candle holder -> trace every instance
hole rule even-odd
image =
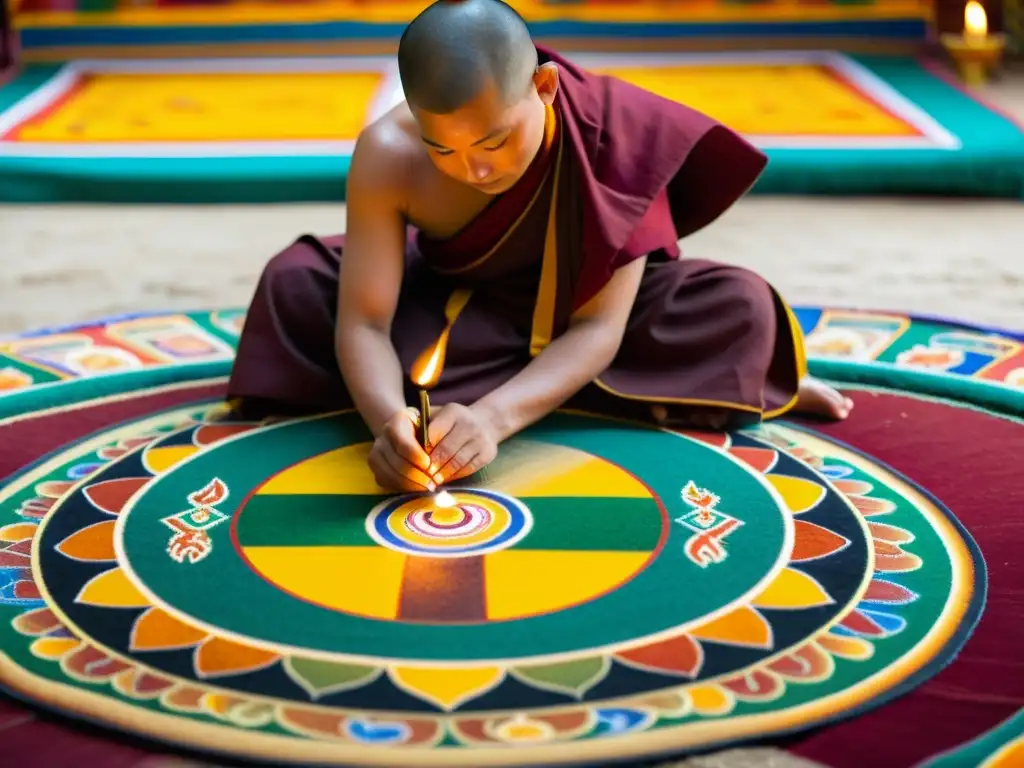
[[[965,84],[972,87],[983,86],[989,79],[991,73],[1001,65],[1007,43],[1005,34],[987,34],[983,36],[977,36],[961,34],[943,34],[940,39],[943,46],[954,61]]]
[[[988,16],[983,3],[979,0],[968,0],[964,8],[964,30],[962,34],[945,34],[940,37],[940,41],[956,64],[965,83],[969,86],[976,87],[986,83],[991,72],[1000,66],[1007,44],[1006,36],[1002,34],[989,34]]]

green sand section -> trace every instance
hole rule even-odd
[[[661,535],[662,521],[659,508],[653,499],[582,497],[564,497],[531,497],[526,500],[534,521],[529,534],[515,545],[517,549],[588,551],[654,551]],[[378,496],[309,494],[305,495],[256,495],[247,503],[238,517],[237,540],[242,547],[270,546],[279,547],[347,547],[378,546],[365,529],[366,514],[384,499]]]
[[[360,655],[426,659],[493,659],[557,653],[628,640],[692,621],[746,595],[773,571],[783,553],[787,528],[781,509],[761,478],[706,445],[657,430],[622,426],[614,422],[569,415],[552,416],[524,433],[523,438],[569,446],[598,455],[640,477],[667,504],[670,521],[690,510],[679,497],[680,484],[689,478],[701,487],[728,488],[729,504],[744,511],[744,523],[729,536],[731,569],[727,580],[689,560],[684,547],[692,531],[673,523],[659,556],[633,580],[605,596],[553,614],[463,627],[457,638],[444,626],[386,621],[339,613],[290,597],[256,575],[236,550],[229,524],[211,527],[212,554],[184,571],[164,553],[169,531],[161,519],[181,508],[181,500],[216,476],[229,486],[230,498],[218,508],[229,517],[265,479],[306,458],[369,438],[357,415],[341,415],[264,429],[209,450],[154,481],[136,501],[124,525],[123,540],[131,568],[158,598],[195,618],[240,634],[268,641]],[[558,505],[544,497],[533,499],[546,508],[534,517],[575,517],[580,525],[556,521],[539,523],[534,545],[572,549],[572,537],[603,546],[608,540],[607,523],[585,528],[589,515],[599,519],[612,508],[568,497]],[[282,542],[300,537],[298,521],[285,520],[286,505],[275,512],[260,509],[262,502],[240,515],[239,544],[252,546],[256,537]],[[326,512],[317,500],[295,504],[299,514],[322,520]],[[336,537],[353,542],[361,535],[352,525],[335,524]],[[636,546],[652,548],[653,528],[638,525]],[[608,623],[610,613],[622,620]],[[675,587],[686,584],[685,596]],[[687,468],[682,481],[679,467]]]
[[[931,116],[962,142],[960,149],[769,149],[770,165],[753,190],[757,193],[810,194],[929,194],[987,196],[1024,200],[1024,133],[1013,122],[982,105],[908,57],[851,56]],[[0,202],[43,203],[65,201],[124,203],[240,203],[344,200],[349,156],[214,157],[210,158],[118,158],[18,156],[3,153],[0,140]],[[46,82],[58,69],[52,65],[30,65],[12,82],[0,90],[0,112]]]

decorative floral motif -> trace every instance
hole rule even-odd
[[[694,532],[685,545],[686,555],[697,565],[704,567],[712,563],[721,563],[727,558],[723,540],[735,529],[741,526],[743,522],[716,509],[721,498],[706,489],[699,488],[690,480],[681,492],[682,499],[693,511],[677,518],[675,522]]]
[[[173,560],[181,564],[187,559],[189,563],[195,564],[210,554],[213,546],[207,530],[228,520],[228,516],[216,509],[216,505],[227,500],[229,493],[227,485],[218,478],[214,478],[203,488],[189,495],[188,500],[192,508],[167,517],[162,520],[174,533],[168,543],[167,552]]]

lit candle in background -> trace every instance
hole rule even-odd
[[[962,33],[948,33],[940,35],[940,41],[958,68],[965,84],[972,87],[984,86],[995,71],[1000,67],[1007,43],[1006,34],[990,32],[988,19],[985,7],[979,0],[971,0],[964,5],[964,25]]]
[[[983,45],[988,33],[988,21],[985,9],[978,0],[971,0],[965,5],[964,16],[964,38],[969,45]]]

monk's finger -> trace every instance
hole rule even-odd
[[[466,443],[459,449],[455,453],[441,468],[439,472],[444,482],[456,479],[473,473],[461,471],[474,461],[480,453],[480,446],[474,441]]]
[[[449,464],[459,453],[467,448],[472,439],[472,431],[470,427],[460,423],[455,426],[432,450],[430,455],[431,463],[431,470],[436,478],[437,476],[446,477],[454,470],[449,468]]]
[[[405,461],[422,470],[428,470],[430,459],[416,437],[416,428],[411,418],[408,419],[399,419],[391,422],[385,430],[385,433],[389,443],[397,454]]]
[[[383,461],[400,480],[402,490],[417,491],[434,491],[436,488],[435,484],[428,475],[401,457],[389,443],[385,443],[381,450],[381,456]]]
[[[430,445],[435,447],[431,452],[431,458],[433,461],[436,448],[458,424],[461,411],[457,405],[445,405],[436,412],[431,414],[428,433]]]
[[[406,490],[404,478],[392,468],[390,464],[379,455],[371,457],[369,464],[375,481],[382,489],[390,491],[401,491]]]
[[[477,452],[469,459],[463,463],[461,467],[452,474],[448,481],[454,481],[466,478],[472,475],[481,469],[488,463],[485,459],[485,454],[481,452]]]
[[[497,445],[485,441],[478,443],[478,450],[469,461],[467,461],[450,479],[451,481],[462,479],[476,473],[494,461],[497,455]]]

